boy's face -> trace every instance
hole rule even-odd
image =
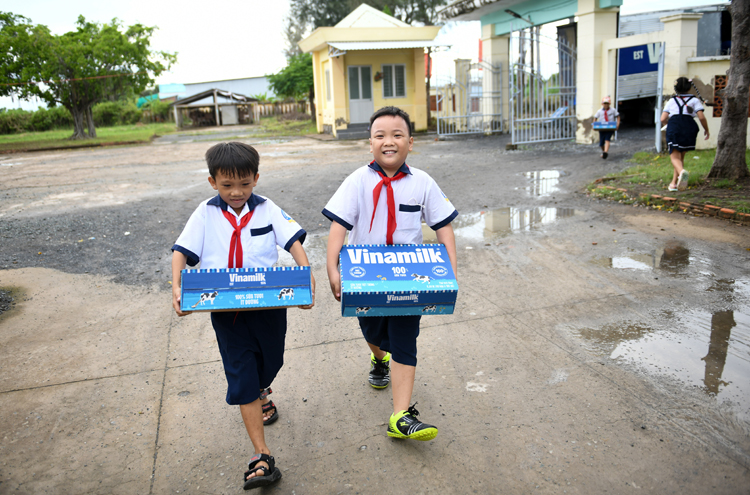
[[[243,209],[244,205],[250,197],[259,179],[259,173],[254,176],[250,175],[242,178],[228,176],[219,171],[216,174],[216,178],[209,176],[208,180],[213,189],[217,190],[221,198],[239,215]]]
[[[406,122],[401,117],[385,115],[378,118],[373,122],[371,131],[370,144],[370,151],[373,155],[376,162],[381,166],[388,176],[393,176],[401,165],[404,164],[408,153],[412,150],[413,138],[409,136],[409,131]]]

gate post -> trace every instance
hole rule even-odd
[[[591,125],[593,116],[600,106],[603,88],[601,87],[602,53],[602,42],[606,40],[617,36],[617,16],[619,8],[615,7],[603,9],[599,8],[599,0],[579,0],[578,4],[577,43],[577,67],[576,110],[578,122],[576,137],[576,143],[591,144],[595,142],[596,137]]]
[[[501,106],[502,123],[504,132],[508,132],[509,127],[508,116],[510,111],[509,104],[509,45],[510,35],[508,34],[501,36],[493,37],[494,24],[487,24],[482,27],[482,49],[484,60],[501,69],[499,80],[495,84],[499,83],[500,88],[490,87],[494,84],[492,82],[488,88],[487,80],[493,81],[497,78],[485,78],[484,90],[486,93],[500,91],[502,101]],[[495,113],[489,111],[484,113]]]

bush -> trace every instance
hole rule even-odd
[[[60,106],[48,108],[47,112],[50,117],[52,121],[52,128],[71,128],[73,125],[73,119],[71,114],[67,108]]]
[[[123,102],[121,115],[120,119],[120,123],[126,125],[133,125],[137,123],[141,120],[142,110],[137,108],[136,104],[133,102],[129,102],[125,103]]]
[[[153,100],[142,107],[141,121],[145,123],[156,122],[164,122],[170,120],[171,110],[169,102],[157,100]]]
[[[95,126],[113,126],[120,123],[121,105],[117,102],[104,102],[95,105],[92,109]]]
[[[33,112],[29,112],[21,109],[2,109],[0,112],[0,134],[11,134],[20,132],[24,132],[30,128],[31,119]]]
[[[137,108],[135,103],[126,101],[118,101],[116,102],[103,102],[95,105],[92,110],[95,126],[100,127],[104,127],[120,125],[131,125],[137,123],[141,117],[142,111]]]

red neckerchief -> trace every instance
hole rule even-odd
[[[606,109],[605,108],[604,113],[605,122],[609,122],[608,119],[608,109]]]
[[[383,185],[385,185],[387,193],[387,205],[388,209],[386,242],[389,246],[393,244],[393,234],[397,228],[394,195],[391,182],[402,179],[408,175],[405,172],[401,171],[392,177],[388,177],[378,170],[375,170],[383,179],[377,184],[373,190],[373,199],[374,205],[370,228],[371,231],[381,191]]]
[[[236,217],[226,210],[222,209],[222,213],[232,226],[234,230],[231,236],[228,263],[228,268],[243,268],[243,253],[241,239],[241,231],[249,222],[253,215],[254,209],[240,219],[239,225],[236,221]],[[235,253],[236,255],[236,267],[235,264]]]

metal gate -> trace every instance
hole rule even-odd
[[[434,110],[437,115],[437,131],[440,136],[478,133],[487,134],[503,132],[501,87],[502,81],[502,68],[485,61],[473,62],[466,60],[456,60],[455,76],[437,80]]]
[[[554,40],[541,35],[530,28],[531,33],[523,31],[511,37],[510,50],[517,57],[509,72],[510,96],[509,100],[512,143],[517,144],[575,139],[577,120],[575,107],[576,95],[576,50],[568,45],[562,40]],[[551,74],[547,79],[543,78],[543,62],[545,71]]]

